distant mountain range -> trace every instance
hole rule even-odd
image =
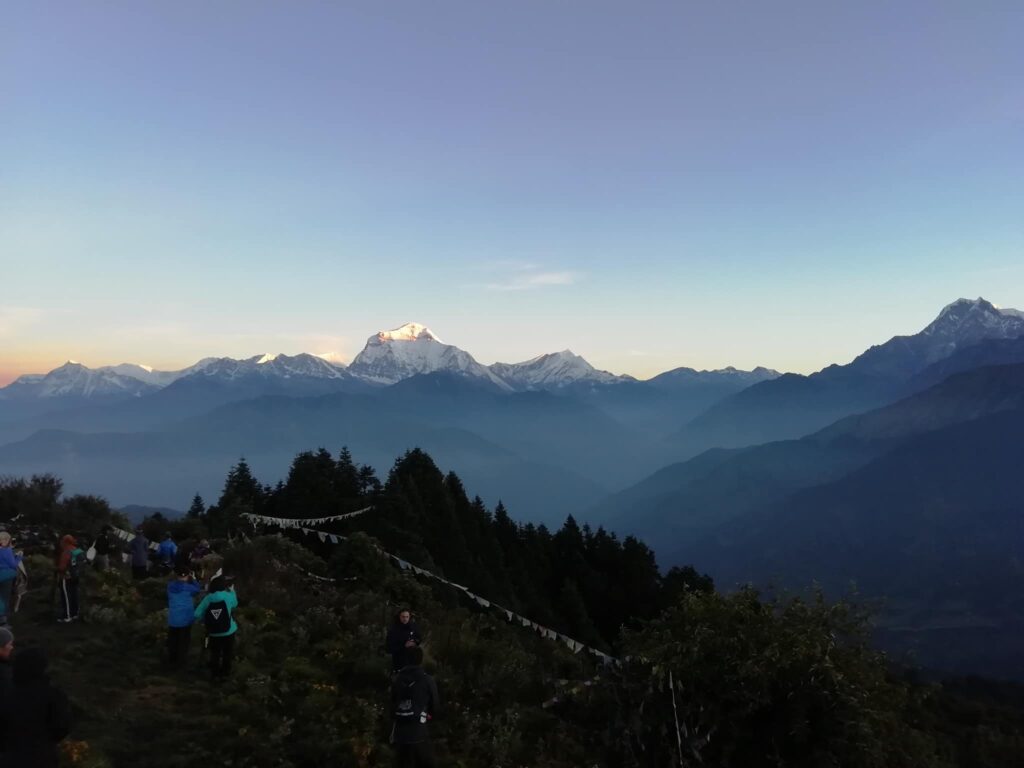
[[[929,371],[930,366],[941,366],[952,357],[964,354],[978,344],[1016,339],[1024,334],[1024,315],[1016,310],[998,308],[982,298],[974,300],[960,299],[943,308],[937,318],[919,333],[909,336],[896,336],[883,344],[872,347],[847,364],[830,366],[809,376],[787,374],[758,383],[718,402],[680,430],[675,439],[680,457],[693,456],[711,447],[739,447],[806,435],[850,414],[866,411],[894,401],[914,390],[914,386],[923,387],[942,379]],[[1006,351],[993,347],[992,359],[1001,359]]]
[[[1022,575],[1024,487],[1015,468],[1024,457],[1024,314],[963,298],[945,307],[921,332],[875,345],[850,362],[803,376],[764,369],[701,371],[681,367],[644,381],[600,371],[567,349],[520,363],[485,366],[417,323],[374,335],[348,367],[308,354],[205,359],[181,371],[163,372],[128,364],[92,370],[72,362],[44,375],[25,376],[0,391],[0,476],[55,472],[69,491],[105,494],[115,505],[138,504],[183,509],[198,490],[208,501],[217,499],[227,470],[243,454],[265,484],[282,479],[295,453],[323,446],[334,452],[345,446],[384,476],[395,456],[420,446],[493,504],[501,498],[516,518],[555,525],[571,513],[624,534],[635,533],[654,547],[663,565],[691,563],[726,587],[747,580],[800,587],[815,579],[834,592],[853,579],[870,595],[890,599],[880,621],[893,650],[916,649],[929,664],[962,671],[1005,671],[1024,679],[1014,655],[1024,639]]]
[[[618,531],[639,535],[657,549],[663,565],[694,563],[724,587],[745,582],[800,588],[817,581],[836,595],[854,582],[865,596],[887,598],[881,622],[893,649],[915,649],[924,663],[967,671],[1008,672],[1024,680],[1024,665],[1016,650],[1024,636],[1019,610],[1024,606],[1024,486],[1018,473],[1024,453],[1024,363],[981,367],[956,374],[937,385],[882,408],[845,419],[804,438],[729,450],[718,449],[664,469],[583,514]],[[957,628],[986,633],[987,642],[950,653],[944,631]]]
[[[583,358],[568,350],[546,354],[521,363],[481,365],[467,352],[441,341],[428,327],[413,323],[373,335],[348,367],[308,353],[293,356],[264,354],[241,360],[226,357],[204,359],[180,371],[157,371],[147,366],[129,363],[92,369],[72,360],[46,374],[27,374],[0,389],[0,403],[35,399],[124,399],[146,395],[176,383],[214,380],[247,384],[280,380],[295,383],[296,394],[303,395],[312,379],[334,382],[326,388],[335,391],[360,391],[359,385],[388,386],[416,375],[445,372],[484,382],[501,391],[556,390],[573,385],[607,385],[636,380],[596,369]],[[696,371],[682,367],[654,378],[651,382],[672,389],[674,381],[686,378],[691,383],[735,380],[746,385],[780,375],[761,366],[750,373],[730,367],[719,371]]]

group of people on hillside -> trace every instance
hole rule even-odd
[[[435,680],[423,670],[422,637],[409,609],[401,608],[387,632],[385,647],[392,660],[392,681],[390,691],[390,701],[393,723],[390,740],[395,749],[397,764],[405,768],[431,768],[435,765],[427,725],[439,712],[440,702]]]
[[[40,649],[30,648],[13,655],[14,635],[6,626],[13,587],[19,568],[23,571],[22,553],[14,551],[10,534],[0,530],[0,765],[57,766],[56,746],[70,730],[70,710],[66,696],[48,683],[46,657]],[[211,550],[205,539],[184,553],[168,534],[156,550],[156,566],[173,574],[166,588],[168,612],[166,653],[169,668],[180,671],[186,664],[192,642],[192,625],[203,624],[211,678],[217,684],[230,675],[238,626],[233,615],[239,604],[231,578],[217,571],[197,605],[196,600],[204,591],[193,569]],[[390,739],[399,766],[431,767],[435,765],[427,724],[439,713],[439,698],[436,683],[423,669],[423,638],[408,608],[398,611],[387,633],[385,647],[391,658],[392,681],[390,691],[392,726]],[[107,571],[122,557],[122,544],[105,525],[87,554],[73,535],[61,536],[55,561],[56,589],[60,607],[59,623],[71,623],[80,616],[80,579],[90,557],[96,570]],[[149,577],[152,547],[139,526],[126,552],[135,581]]]
[[[232,613],[238,606],[238,599],[230,577],[219,574],[210,580],[206,594],[196,607],[193,600],[202,591],[193,573],[180,567],[167,586],[168,610],[167,655],[169,667],[180,670],[185,664],[191,643],[191,629],[194,623],[202,621],[206,631],[206,646],[209,653],[211,678],[215,682],[223,681],[230,673],[233,660],[235,636],[239,629]]]
[[[154,560],[157,570],[164,573],[169,573],[177,569],[188,567],[196,569],[204,557],[213,552],[207,539],[203,539],[189,549],[180,548],[170,533],[166,533],[154,551],[140,524],[128,545],[125,557],[130,564],[133,579],[141,580],[149,577]],[[99,535],[94,546],[96,551],[95,566],[103,571],[110,567],[110,556],[120,554],[120,546],[113,536],[112,529],[106,525]]]
[[[167,587],[168,614],[167,657],[170,668],[180,669],[185,663],[191,642],[191,629],[194,622],[202,621],[206,629],[206,645],[210,653],[211,674],[214,680],[223,680],[230,673],[234,652],[234,636],[238,628],[232,614],[238,604],[231,578],[219,573],[210,581],[206,595],[196,607],[192,599],[202,591],[191,567],[211,552],[208,541],[202,540],[179,560],[179,548],[168,533],[157,550],[158,561],[165,569],[175,571]],[[56,585],[60,606],[58,622],[67,623],[78,620],[80,613],[79,589],[82,570],[88,560],[86,551],[82,550],[74,536],[66,535],[61,538],[56,563]],[[137,580],[148,577],[150,545],[140,526],[128,547],[133,579]],[[106,525],[94,541],[95,556],[92,563],[99,571],[111,568],[110,557],[121,552]],[[0,580],[3,575],[4,555],[0,545]],[[0,581],[0,602],[4,595],[4,584]],[[9,543],[10,535],[0,531],[0,544],[6,535]]]

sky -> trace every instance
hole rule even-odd
[[[600,368],[643,378],[674,367],[765,366],[802,373],[849,360],[872,344],[921,329],[948,303],[961,296],[1024,308],[1024,2],[606,2],[599,0],[376,2],[36,2],[9,5],[0,37],[0,383],[74,359],[93,366],[131,361],[176,370],[206,356],[312,352],[352,359],[371,334],[416,320],[485,363],[519,361],[568,347]]]

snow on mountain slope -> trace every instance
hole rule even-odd
[[[195,366],[176,371],[160,371],[145,365],[130,363],[123,363],[118,365],[101,367],[95,370],[102,371],[108,371],[123,376],[127,376],[158,387],[164,387],[177,379],[191,372]]]
[[[387,385],[420,374],[446,371],[487,381],[504,390],[510,389],[509,385],[487,368],[478,362],[468,353],[454,346],[445,344],[425,326],[415,323],[409,323],[396,329],[381,332],[369,338],[364,348],[353,360],[347,370],[352,374],[368,382]]]
[[[496,363],[488,367],[492,372],[517,390],[530,390],[560,388],[571,384],[582,383],[607,384],[623,381],[632,381],[633,377],[616,375],[595,369],[588,361],[568,350],[564,350],[560,352],[545,354],[524,362],[512,364]]]
[[[70,361],[44,375],[31,374],[20,377],[2,390],[5,399],[24,399],[76,397],[87,398],[118,396],[141,396],[157,390],[157,387],[133,377],[102,369],[93,370],[79,363]]]
[[[1016,310],[1000,310],[982,297],[974,300],[960,299],[944,307],[937,317],[919,333],[909,336],[896,336],[883,344],[871,347],[847,366],[833,366],[817,375],[832,376],[841,375],[844,370],[881,377],[905,379],[919,372],[929,365],[952,355],[955,351],[987,339],[1000,339],[1015,338],[1024,335],[1024,314]]]
[[[332,364],[314,355],[303,353],[292,356],[281,354],[263,354],[240,360],[228,357],[203,359],[188,375],[194,377],[214,378],[228,381],[244,377],[277,378],[286,379],[300,377],[327,379],[344,379],[351,378],[344,368]]]
[[[700,370],[684,367],[674,369],[660,374],[650,379],[649,382],[661,387],[694,384],[712,384],[722,382],[740,383],[748,386],[767,380],[776,378],[782,375],[777,371],[765,367],[759,366],[750,371],[742,370],[729,366],[723,369],[709,370]]]

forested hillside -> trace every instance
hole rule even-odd
[[[869,646],[867,618],[853,605],[827,603],[814,594],[765,600],[749,589],[725,597],[689,567],[660,574],[649,548],[568,519],[558,531],[516,523],[504,508],[488,509],[420,450],[403,455],[383,480],[343,450],[337,458],[322,449],[295,457],[285,482],[266,488],[242,460],[232,468],[214,505],[195,498],[188,516],[176,522],[153,516],[143,526],[151,540],[170,530],[185,549],[208,536],[216,551],[202,562],[207,569],[222,567],[237,578],[239,639],[237,665],[227,684],[211,686],[200,663],[199,628],[194,631],[190,668],[173,675],[162,666],[166,576],[131,583],[123,572],[85,572],[82,623],[57,624],[49,601],[52,537],[69,531],[87,542],[103,524],[128,526],[101,498],[63,495],[56,478],[9,479],[0,484],[0,517],[28,551],[32,588],[13,624],[19,647],[42,646],[51,654],[53,678],[71,697],[76,722],[63,754],[67,765],[120,766],[190,766],[201,763],[247,766],[374,766],[391,764],[385,703],[390,667],[380,648],[389,617],[400,606],[410,606],[425,635],[426,667],[438,681],[444,708],[431,727],[441,766],[496,766],[979,766],[1012,765],[1024,747],[1024,718],[1016,689],[991,685],[979,699],[976,684],[960,683],[954,690],[918,684]],[[614,662],[550,639],[442,582],[397,565],[382,549],[552,629],[617,657]],[[304,524],[339,540],[268,525],[265,518],[320,518],[369,508],[367,512],[343,521]]]

